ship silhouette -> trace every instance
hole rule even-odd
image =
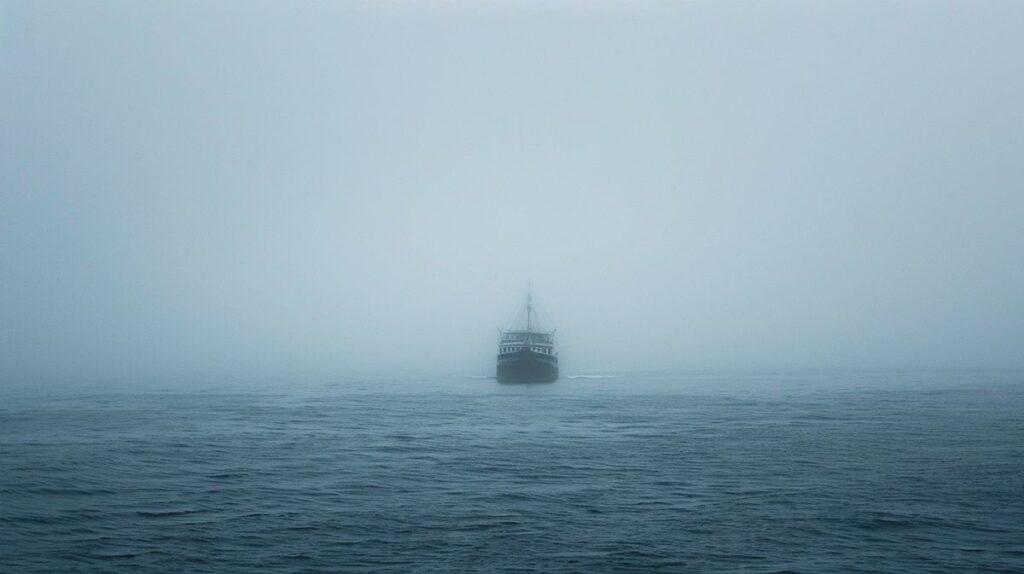
[[[531,287],[527,294],[525,310],[518,312],[518,318],[509,329],[499,329],[500,333],[497,358],[496,377],[500,383],[532,383],[553,382],[557,380],[559,375],[558,355],[554,341],[554,330],[547,331],[536,321]]]

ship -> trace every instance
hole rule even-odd
[[[555,346],[554,331],[545,331],[536,319],[531,288],[527,295],[525,315],[525,325],[521,320],[508,330],[499,329],[500,335],[497,358],[496,377],[500,383],[545,383],[557,381],[559,374],[558,354]],[[521,311],[519,317],[525,314]]]

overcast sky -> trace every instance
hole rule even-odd
[[[482,2],[76,2],[0,2],[0,380],[28,382],[199,378],[306,377],[493,372],[497,328],[517,308],[530,281],[561,343],[563,369],[1024,368],[1024,2],[527,2],[495,6]]]

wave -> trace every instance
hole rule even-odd
[[[185,515],[194,514],[204,512],[200,509],[171,509],[167,510],[145,511],[136,511],[137,515],[145,517],[165,517]]]

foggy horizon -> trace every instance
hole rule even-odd
[[[555,2],[489,7],[482,4],[21,2],[0,0],[0,381],[14,385],[117,381],[309,379],[428,374],[491,375],[499,329],[525,297],[528,282],[558,339],[562,372],[612,370],[899,369],[1024,369],[1024,106],[1022,3],[788,3],[584,4]]]

